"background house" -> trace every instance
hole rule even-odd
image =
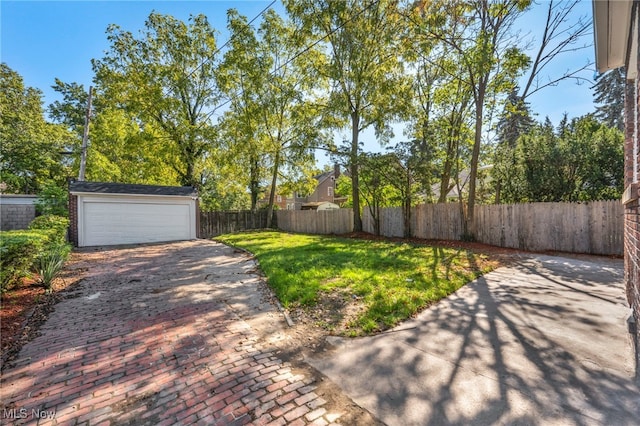
[[[637,325],[640,321],[640,135],[640,67],[639,63],[640,49],[639,33],[640,17],[640,0],[593,0],[596,63],[599,73],[624,66],[626,70],[625,107],[625,189],[622,199],[625,213],[624,236],[625,276],[627,298],[633,313],[629,327],[635,338],[636,346],[637,367],[640,366],[640,352],[639,348],[640,336]],[[640,368],[636,368],[636,376],[640,379]]]
[[[294,203],[295,210],[304,209],[315,209],[323,203],[325,202],[332,203],[339,206],[348,199],[345,197],[339,197],[335,195],[336,180],[341,176],[340,166],[336,164],[333,170],[325,172],[314,177],[318,182],[317,186],[312,194],[305,198],[303,202],[298,201]]]
[[[277,192],[273,203],[283,210],[290,210],[317,209],[322,203],[331,203],[339,206],[347,201],[347,197],[340,197],[335,195],[335,187],[337,179],[341,176],[340,166],[336,164],[333,170],[324,172],[313,177],[317,180],[317,184],[313,192],[309,195],[294,193],[287,197]],[[260,207],[268,205],[270,192],[268,190],[265,197],[258,201]]]
[[[277,209],[288,209],[287,201],[287,197],[283,195],[276,192],[274,199],[274,207]],[[257,200],[258,208],[262,208],[266,207],[269,203],[269,199],[271,191],[269,188],[262,199]]]

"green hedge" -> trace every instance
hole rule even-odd
[[[45,231],[50,237],[52,243],[65,243],[67,239],[67,230],[69,226],[69,219],[60,216],[50,215],[44,215],[35,218],[29,225],[29,230]]]
[[[0,231],[0,292],[4,292],[17,284],[23,277],[27,276],[34,270],[40,257],[50,252],[64,250],[66,241],[68,219],[61,217],[49,215],[37,217],[31,224],[27,230]]]

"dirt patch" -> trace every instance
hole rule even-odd
[[[322,293],[316,305],[312,307],[308,306],[297,306],[290,309],[290,316],[295,324],[299,324],[309,328],[317,328],[322,335],[332,335],[349,336],[351,332],[350,324],[366,309],[365,305],[360,297],[339,291],[335,291],[331,293]]]
[[[358,296],[336,289],[330,293],[322,293],[315,306],[290,306],[288,312],[294,323],[294,327],[289,329],[285,347],[290,350],[298,349],[308,354],[324,350],[326,337],[331,336],[337,336],[348,337],[358,333],[350,325],[366,307],[363,302]],[[365,233],[352,233],[342,236],[347,238],[399,242],[421,245],[466,250],[487,256],[483,263],[495,268],[508,265],[520,258],[525,253],[519,250],[497,247],[475,242],[469,242],[434,240],[429,240],[414,238],[409,239],[380,237]]]

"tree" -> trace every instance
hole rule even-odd
[[[388,177],[388,173],[382,173],[383,169],[390,167],[390,156],[377,153],[361,153],[358,162],[361,168],[359,195],[369,210],[373,221],[374,234],[379,236],[381,231],[380,224],[380,209],[384,207],[391,207],[393,204],[392,200],[401,198],[395,193],[395,189],[389,185]]]
[[[246,171],[243,163],[237,161],[233,156],[233,152],[222,148],[212,153],[204,162],[203,183],[199,191],[200,205],[201,210],[206,211],[245,210],[252,208],[251,203],[251,198],[245,185]]]
[[[533,122],[527,101],[530,96],[546,88],[555,86],[563,80],[574,80],[578,85],[587,80],[580,74],[592,65],[591,61],[577,68],[567,70],[562,73],[553,75],[545,75],[549,65],[558,60],[561,56],[591,47],[591,43],[585,42],[580,44],[589,34],[592,26],[591,21],[583,17],[574,17],[574,11],[580,0],[562,1],[551,0],[545,3],[546,9],[545,19],[540,39],[533,42],[538,46],[525,74],[522,85],[514,89],[509,96],[502,115],[498,124],[498,141],[495,154],[495,163],[505,167],[496,167],[491,171],[494,178],[495,196],[495,203],[501,203],[501,189],[504,181],[511,179],[511,168],[507,160],[513,161],[515,142],[520,135],[525,133],[530,129]],[[618,94],[622,99],[623,91]]]
[[[134,115],[108,102],[94,92],[92,112],[89,132],[90,140],[87,153],[86,176],[88,180],[109,182],[174,185],[178,183],[178,176],[171,168],[167,167],[162,146],[156,143],[156,137],[163,137],[153,124],[139,125]],[[71,168],[75,177],[79,172],[80,145],[83,133],[88,93],[84,86],[76,83],[65,83],[57,78],[53,89],[62,95],[62,100],[56,101],[49,106],[49,115],[55,121],[67,127],[70,132],[75,135],[72,145],[66,147],[66,151],[72,154],[73,163]]]
[[[69,170],[63,165],[62,150],[73,138],[64,127],[46,122],[42,105],[42,94],[40,90],[25,86],[22,77],[3,62],[0,66],[0,181],[7,185],[3,192],[35,194],[49,181],[53,181],[59,186],[64,186]]]
[[[436,38],[460,59],[462,72],[459,77],[465,84],[472,95],[474,110],[474,136],[469,167],[469,186],[465,224],[465,233],[472,238],[475,232],[474,215],[476,200],[476,184],[484,129],[487,111],[492,111],[500,95],[511,90],[515,84],[515,79],[529,60],[515,45],[511,31],[514,22],[529,5],[531,0],[503,0],[499,1],[479,0],[470,0],[452,3],[445,1],[431,3],[429,8],[422,7],[422,31],[424,35]]]
[[[526,103],[527,98],[535,93],[548,87],[556,86],[561,81],[571,79],[580,84],[588,80],[580,75],[594,63],[589,62],[574,69],[567,70],[559,75],[548,75],[544,78],[545,69],[562,55],[584,49],[589,49],[593,46],[589,40],[580,44],[585,38],[589,36],[592,29],[592,21],[586,17],[578,17],[574,19],[574,10],[581,0],[564,0],[558,1],[550,0],[546,2],[546,17],[541,38],[537,43],[538,48],[527,69],[526,77],[518,95],[517,103]]]
[[[520,135],[526,133],[531,127],[533,123],[527,101],[530,96],[546,88],[555,86],[563,80],[574,79],[578,85],[586,80],[580,74],[593,63],[587,63],[574,69],[567,70],[559,75],[545,75],[546,68],[563,55],[590,47],[590,43],[579,44],[588,35],[592,25],[590,21],[583,17],[574,18],[574,11],[580,0],[560,1],[549,0],[546,4],[546,15],[540,39],[534,42],[538,47],[529,65],[522,85],[514,89],[509,96],[502,115],[498,124],[498,142],[495,156],[502,157],[494,162],[506,166],[505,160],[510,157],[513,161],[515,142]],[[510,168],[508,164],[504,169],[494,167],[493,172],[495,191],[495,203],[501,203],[501,188],[504,180],[510,179]]]
[[[529,131],[518,138],[508,165],[511,170],[510,179],[504,181],[503,192],[503,202],[527,202],[589,201],[620,198],[623,188],[623,133],[598,122],[592,115],[569,120],[565,119],[556,130],[548,119],[543,123],[534,124]],[[497,163],[495,167],[507,167]]]
[[[402,206],[404,237],[408,238],[412,236],[411,219],[411,210],[418,197],[419,192],[424,192],[430,182],[428,178],[430,170],[429,152],[417,141],[398,142],[383,158],[385,160],[380,168],[379,172],[393,189],[397,195],[392,199],[392,203]]]
[[[624,134],[619,130],[598,122],[592,114],[570,120],[569,131],[562,137],[563,157],[566,163],[565,168],[568,174],[567,180],[572,184],[570,194],[564,196],[564,200],[577,201],[587,201],[609,199],[620,199],[624,186],[624,154],[623,150],[624,142]]]
[[[321,130],[317,105],[310,94],[315,90],[322,88],[322,80],[314,70],[319,68],[317,62],[322,59],[319,51],[307,47],[303,56],[300,51],[308,41],[307,37],[270,9],[265,14],[256,36],[244,17],[239,16],[235,11],[229,11],[229,25],[232,32],[232,48],[225,56],[221,80],[225,82],[224,86],[232,98],[232,107],[240,129],[247,134],[241,139],[248,152],[250,165],[258,164],[256,154],[260,153],[267,158],[270,175],[270,188],[267,221],[271,225],[276,191],[279,179],[287,169],[308,168],[314,163],[312,148],[323,145],[326,137]],[[251,185],[257,181],[252,176]]]
[[[220,146],[217,152],[217,165],[210,165],[208,173],[221,167],[234,176],[236,181],[241,182],[249,196],[249,208],[253,211],[257,210],[257,203],[261,193],[263,180],[266,179],[267,167],[266,158],[260,145],[262,142],[254,128],[254,117],[249,108],[245,109],[239,99],[251,95],[243,90],[241,95],[234,97],[229,111],[225,112],[220,122]],[[208,185],[209,175],[205,180],[205,186]]]
[[[518,94],[518,89],[516,86],[507,99],[503,112],[496,126],[497,138],[497,143],[495,151],[493,154],[493,162],[494,166],[491,172],[495,192],[494,201],[498,205],[502,200],[502,188],[506,182],[512,181],[515,164],[515,149],[518,138],[522,135],[528,132],[534,126],[535,122],[532,118],[528,104],[524,102]]]
[[[348,121],[351,134],[349,157],[349,169],[352,181],[352,195],[354,215],[354,231],[362,231],[362,225],[359,189],[360,132],[372,125],[383,144],[391,137],[389,122],[400,117],[406,98],[407,80],[403,74],[402,62],[398,53],[401,49],[401,33],[404,26],[395,1],[387,0],[370,1],[354,0],[337,1],[329,0],[318,1],[314,0],[296,1],[285,1],[288,12],[301,24],[301,28],[311,31],[319,41],[327,40],[329,61],[320,71],[330,80],[331,92],[327,108],[344,120]]]
[[[445,202],[447,194],[455,186],[460,155],[468,141],[468,121],[470,117],[471,93],[464,82],[457,77],[462,71],[460,61],[450,55],[442,44],[434,44],[434,38],[425,37],[422,33],[419,9],[406,11],[409,15],[408,23],[411,34],[408,38],[413,48],[405,50],[405,56],[412,65],[414,75],[413,92],[413,108],[409,120],[408,134],[413,137],[412,142],[418,146],[422,156],[431,163],[432,168],[425,168],[423,179],[427,179],[432,174],[436,174],[440,179],[438,202]]]
[[[87,168],[86,173],[87,179],[98,181],[144,184],[167,185],[174,185],[181,184],[180,176],[176,170],[166,165],[176,160],[173,151],[167,149],[166,144],[159,144],[158,141],[165,137],[163,132],[152,123],[142,126],[136,122],[135,117],[123,110],[109,106],[99,111],[92,120],[90,131],[90,143],[87,155]]]
[[[215,140],[215,135],[212,129],[211,116],[221,104],[221,92],[215,83],[218,61],[214,32],[204,15],[191,16],[188,25],[168,15],[151,13],[139,39],[115,25],[110,25],[107,30],[110,47],[104,59],[92,61],[97,82],[103,91],[102,96],[133,115],[142,126],[151,125],[157,129],[156,143],[163,145],[163,159],[176,173],[181,184],[199,187],[201,183],[202,161]]]
[[[51,215],[68,217],[68,190],[58,185],[53,181],[48,181],[40,188],[38,197],[35,203],[36,211],[39,215]]]
[[[498,144],[505,144],[511,147],[515,146],[518,137],[522,134],[526,133],[535,123],[532,117],[529,104],[523,101],[521,97],[517,94],[518,90],[517,85],[509,95],[504,106],[503,112],[497,124],[496,128]]]
[[[266,76],[269,71],[258,58],[258,41],[255,31],[248,22],[247,18],[241,15],[233,8],[227,11],[228,28],[231,34],[230,43],[230,48],[225,54],[217,76],[220,88],[230,99],[230,108],[223,117],[221,125],[223,145],[225,153],[233,156],[233,160],[244,172],[244,178],[250,194],[250,210],[256,210],[262,181],[266,176],[266,164],[264,158],[264,149],[260,146],[263,142],[259,135],[258,130],[257,118],[260,112],[256,96],[262,82],[266,80]]]
[[[50,104],[48,110],[50,118],[55,122],[66,125],[70,130],[82,136],[84,126],[88,99],[88,92],[83,85],[75,83],[65,83],[56,77],[55,84],[51,87],[62,96],[62,100],[57,100]],[[96,107],[100,102],[93,98],[92,102],[94,112]]]
[[[596,82],[594,86],[594,100],[597,105],[596,108],[595,117],[608,126],[612,127],[624,132],[624,105],[626,77],[626,72],[624,68],[616,68],[596,77]]]

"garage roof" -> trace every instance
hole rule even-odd
[[[92,193],[115,194],[144,195],[179,196],[197,196],[197,191],[192,186],[185,186],[181,187],[175,186],[144,185],[138,184],[109,183],[97,182],[74,181],[69,183],[69,191],[72,193]]]

